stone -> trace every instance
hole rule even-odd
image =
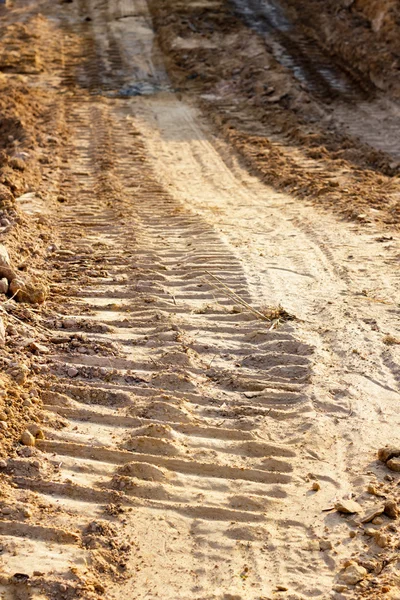
[[[70,329],[75,327],[76,325],[76,324],[75,320],[71,319],[64,319],[62,323],[62,327],[66,329]]]
[[[384,512],[389,518],[396,519],[398,518],[398,507],[397,503],[393,500],[387,500],[384,507]]]
[[[368,523],[374,520],[375,518],[380,516],[384,511],[384,506],[380,506],[370,511],[361,519],[361,523]]]
[[[320,540],[319,542],[320,550],[323,551],[324,551],[332,549],[332,542],[328,540]]]
[[[12,508],[7,506],[6,506],[2,508],[1,511],[3,515],[10,515],[12,512]]]
[[[4,469],[7,468],[7,463],[4,459],[0,459],[0,469]]]
[[[8,425],[6,421],[4,421],[0,420],[0,429],[2,430],[6,430],[8,429]]]
[[[386,463],[386,466],[392,471],[396,472],[400,472],[400,458],[399,458],[395,457],[397,458],[393,458],[389,459]]]
[[[391,446],[387,446],[383,448],[381,448],[378,452],[378,457],[380,461],[385,462],[394,457],[400,457],[400,448],[398,447]]]
[[[77,376],[79,373],[78,369],[74,367],[70,367],[67,372],[68,376],[72,378]]]
[[[347,514],[359,513],[362,509],[360,505],[356,502],[353,500],[341,500],[335,503],[335,509],[339,512]]]
[[[315,491],[319,491],[321,488],[320,484],[318,484],[320,483],[316,481],[314,482],[313,482],[312,486],[312,490]]]
[[[372,528],[367,528],[364,530],[364,534],[371,537],[374,537],[376,533],[376,530]]]
[[[50,351],[48,347],[35,341],[32,341],[29,346],[30,349],[36,353],[41,354],[48,354]]]
[[[9,291],[18,302],[24,302],[32,304],[42,304],[46,299],[48,294],[48,290],[47,286],[37,281],[29,282],[17,277],[11,281]]]
[[[45,436],[41,428],[35,423],[33,423],[28,426],[27,430],[33,435],[35,439],[45,439]]]
[[[333,590],[339,593],[341,593],[347,590],[348,589],[346,585],[335,585],[334,587],[333,585]]]
[[[23,445],[28,446],[34,446],[35,444],[35,438],[30,431],[26,430],[25,430],[21,436],[20,440]]]
[[[356,564],[351,564],[346,568],[344,572],[340,574],[340,580],[344,582],[345,584],[350,585],[355,585],[364,579],[367,575],[367,570],[363,567]]]
[[[379,517],[375,517],[372,521],[372,524],[378,526],[382,525],[384,523],[384,519],[383,518],[378,516]]]
[[[374,537],[375,542],[380,548],[384,548],[388,545],[389,541],[389,540],[388,536],[380,532],[376,532],[375,536]]]
[[[4,278],[0,279],[0,294],[7,294],[9,288],[9,284],[7,278],[3,277]]]

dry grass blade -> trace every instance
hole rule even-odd
[[[246,308],[252,313],[262,320],[270,322],[271,320],[265,315],[253,307],[237,294],[230,288],[219,278],[215,275],[210,272],[209,270],[204,271],[214,280],[226,291],[228,296]]]

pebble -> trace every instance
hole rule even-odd
[[[312,490],[315,491],[319,491],[321,488],[320,483],[316,481],[314,482],[313,482],[312,486]]]
[[[62,323],[62,327],[66,329],[74,328],[76,325],[75,321],[72,319],[64,319]]]
[[[2,514],[5,515],[10,515],[12,512],[12,508],[6,506],[1,509]]]
[[[34,446],[35,444],[35,438],[30,431],[26,430],[25,430],[21,436],[21,438],[20,440],[23,445],[28,446]]]
[[[8,428],[8,425],[6,421],[0,420],[0,429],[5,430],[9,429]]]
[[[77,369],[74,367],[70,368],[69,368],[67,372],[68,376],[72,378],[77,376],[79,373],[78,369]]]
[[[1,459],[0,460],[0,469],[4,469],[7,468],[7,462],[5,460]]]
[[[346,591],[348,589],[347,586],[343,585],[335,585],[334,587],[333,585],[333,590],[339,593]]]
[[[373,526],[374,525],[378,525],[378,526],[383,524],[384,523],[384,519],[383,518],[378,516],[379,517],[375,517],[372,521]]]
[[[352,564],[346,568],[344,572],[340,574],[340,578],[345,584],[350,585],[355,585],[359,582],[363,580],[367,575],[367,570],[363,567],[356,564]]]
[[[321,540],[320,539],[319,544],[321,551],[329,550],[332,549],[332,542],[328,540]]]
[[[7,294],[9,286],[7,278],[6,279],[5,277],[0,279],[0,293],[3,294]]]
[[[364,534],[371,537],[374,537],[376,533],[376,530],[372,528],[367,528],[364,530]]]
[[[400,458],[395,457],[397,458],[392,458],[386,462],[387,467],[392,471],[396,472],[400,472]]]
[[[399,457],[400,455],[400,448],[398,447],[391,446],[387,446],[383,448],[381,448],[378,452],[378,457],[380,461],[385,462],[394,457]]]
[[[384,507],[384,513],[389,517],[393,519],[397,519],[398,515],[398,506],[396,502],[392,500],[387,500]]]
[[[388,536],[380,532],[376,532],[375,537],[375,542],[380,548],[384,548],[388,545],[389,541],[389,540]]]
[[[43,432],[40,428],[36,423],[35,423],[28,425],[27,431],[33,435],[35,439],[45,439],[45,436]]]
[[[335,509],[339,512],[347,514],[359,513],[362,510],[360,505],[358,503],[353,500],[342,500],[335,503]]]
[[[22,279],[16,276],[11,282],[9,288],[10,293],[14,296],[16,301],[21,302],[26,302],[32,304],[42,304],[45,300],[48,294],[48,290],[47,286],[39,282],[26,282]]]
[[[41,344],[34,341],[29,344],[30,349],[37,353],[42,354],[47,354],[50,352],[49,348],[42,344]]]

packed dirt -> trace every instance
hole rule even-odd
[[[396,3],[355,2],[308,2],[275,1],[77,0],[60,2],[16,0],[0,7],[0,289],[1,295],[0,346],[0,598],[7,600],[113,599],[274,600],[400,599],[400,421],[399,166],[397,83],[398,11]],[[390,68],[379,49],[394,55]]]

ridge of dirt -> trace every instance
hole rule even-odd
[[[12,12],[1,6],[0,25],[1,43],[0,52],[0,242],[9,254],[12,268],[20,280],[31,282],[37,291],[47,284],[46,268],[43,262],[48,248],[54,241],[54,235],[43,207],[55,202],[53,181],[49,180],[45,170],[54,169],[59,159],[55,151],[65,143],[66,132],[63,128],[51,80],[54,68],[60,64],[59,41],[55,35],[54,23],[37,13],[37,8],[23,2]],[[17,303],[11,291],[2,289],[1,316],[4,329],[0,351],[0,363],[2,368],[0,408],[2,425],[0,433],[0,455],[6,456],[14,452],[22,433],[28,425],[39,422],[40,399],[38,389],[32,380],[32,374],[41,370],[43,359],[40,345],[47,341],[47,332],[40,329],[40,319],[34,307]]]
[[[363,0],[345,1],[340,3],[330,0],[323,3],[313,0],[307,0],[302,3],[300,11],[297,3],[290,0],[285,0],[284,4],[290,9],[294,20],[301,24],[305,31],[329,51],[339,56],[348,64],[356,68],[376,86],[396,98],[400,98],[399,78],[400,62],[400,44],[399,39],[400,9],[398,3],[392,0]]]
[[[246,27],[233,13],[229,4],[219,2],[190,4],[166,0],[150,3],[159,40],[165,55],[169,72],[177,88],[189,93],[192,98],[199,97],[204,111],[214,119],[219,130],[239,152],[245,161],[265,182],[280,190],[289,191],[303,199],[308,199],[345,217],[363,222],[378,222],[397,227],[399,215],[399,179],[395,160],[345,134],[343,128],[337,127],[328,110],[305,89],[288,76],[283,67],[278,64],[259,35]],[[242,63],[244,55],[248,57],[246,67]]]

